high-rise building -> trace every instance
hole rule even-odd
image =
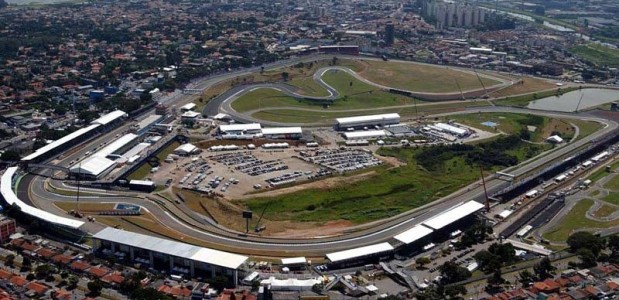
[[[442,29],[452,27],[473,27],[483,23],[485,20],[485,9],[476,5],[465,2],[461,2],[446,0],[426,0],[421,2],[422,8],[422,15],[427,18],[435,20],[436,29]]]
[[[12,219],[7,217],[4,217],[0,219],[0,243],[4,243],[8,241],[9,237],[16,232],[16,224],[15,220]]]
[[[385,31],[384,40],[387,46],[393,45],[395,38],[394,34],[395,36],[394,30],[395,32],[394,24],[391,22],[390,22],[386,24],[385,29]]]

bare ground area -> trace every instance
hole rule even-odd
[[[525,77],[522,78],[522,83],[516,83],[506,88],[490,93],[491,97],[497,98],[528,93],[556,88],[556,85],[553,83],[544,79]]]

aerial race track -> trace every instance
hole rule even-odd
[[[329,125],[324,122],[308,123],[285,123],[259,119],[250,116],[257,111],[243,112],[237,112],[232,106],[233,102],[248,93],[261,89],[273,89],[286,96],[305,101],[321,103],[340,100],[343,96],[339,91],[324,81],[323,76],[329,72],[342,72],[365,84],[384,91],[396,91],[400,94],[404,94],[412,98],[443,103],[447,101],[458,101],[480,97],[490,93],[513,85],[514,81],[465,69],[448,67],[452,71],[456,71],[476,76],[481,82],[481,78],[491,79],[497,82],[496,84],[466,90],[445,92],[425,92],[391,87],[371,81],[361,75],[350,68],[345,66],[329,66],[318,69],[312,76],[313,81],[327,92],[327,96],[310,96],[299,92],[299,88],[285,83],[263,83],[235,86],[208,102],[203,111],[203,115],[213,116],[219,113],[224,113],[229,115],[238,122],[249,123],[256,122],[268,126],[295,126],[299,125],[310,126],[322,126]],[[412,107],[418,104],[410,104],[391,107],[383,107],[339,110],[335,112],[366,112],[370,115],[376,108],[399,108]],[[324,109],[295,107],[294,110],[312,112],[324,112]],[[282,107],[269,107],[268,110],[286,110],[292,107],[280,106]],[[379,60],[369,58],[363,60]],[[405,61],[401,63],[413,64]],[[422,65],[426,64],[414,63]]]
[[[174,231],[197,240],[203,241],[213,248],[233,252],[251,255],[280,256],[284,257],[297,256],[323,257],[328,253],[379,244],[391,241],[397,236],[456,207],[474,200],[481,202],[484,196],[483,187],[474,184],[440,200],[384,220],[374,222],[337,236],[327,236],[310,239],[278,238],[243,234],[220,226],[210,221],[202,215],[170,205],[162,205],[155,196],[131,193],[114,192],[92,189],[82,190],[89,194],[80,197],[80,203],[129,203],[138,205],[153,215],[159,223]],[[61,186],[65,184],[52,178],[52,169],[30,175],[13,168],[2,177],[2,192],[14,202],[19,201],[22,205],[26,205],[67,220],[50,221],[59,225],[64,222],[81,230],[93,234],[103,229],[105,225],[94,222],[88,222],[68,216],[66,212],[55,206],[54,202],[73,200],[75,197],[50,192],[45,186],[52,185]],[[604,124],[602,129],[565,146],[557,148],[540,158],[534,158],[508,170],[517,177],[522,176],[554,160],[562,157],[617,130],[618,123],[584,113],[577,114],[548,112],[514,108],[489,106],[461,111],[456,113],[501,112],[521,113],[593,121]],[[209,102],[205,110],[205,114],[229,113],[237,122],[248,122],[255,121],[242,114],[230,111],[229,103],[242,94],[265,85],[249,85],[235,87]],[[195,87],[204,90],[222,81],[253,72],[257,72],[260,68],[253,68],[209,78],[195,83]],[[489,195],[507,187],[510,183],[491,176],[486,183]],[[58,165],[65,165],[70,161],[84,156],[85,149],[78,149],[53,162]],[[316,57],[304,57],[276,63],[268,67],[274,69],[304,61],[316,60]],[[127,129],[130,124],[125,124],[94,140],[98,142],[107,139],[113,139],[114,135]],[[273,84],[265,87],[280,89],[291,96],[308,98],[283,85]],[[314,75],[316,80],[328,90],[332,89],[328,97],[337,98],[337,91],[322,82],[319,75]],[[354,72],[349,69],[337,67],[323,68],[316,74],[321,74],[334,68],[346,72]],[[28,208],[34,215],[38,213]]]

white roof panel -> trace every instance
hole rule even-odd
[[[194,145],[189,143],[185,143],[187,144],[183,144],[176,148],[174,151],[175,152],[181,151],[187,153],[191,153],[197,149],[198,148]]]
[[[264,128],[262,129],[262,133],[263,135],[272,134],[302,134],[302,128],[300,127],[276,127],[274,128]]]
[[[375,254],[391,251],[395,250],[389,243],[385,242],[385,243],[376,244],[358,248],[351,249],[333,253],[330,253],[326,255],[328,259],[332,262],[337,262]]]
[[[152,181],[146,180],[130,180],[129,183],[131,185],[137,185],[152,186],[156,184]]]
[[[160,238],[132,232],[117,229],[108,227],[95,234],[92,238],[103,240],[110,241],[152,251],[190,259],[208,264],[219,266],[231,269],[238,269],[249,257],[201,247],[170,240]]]
[[[160,115],[156,115],[152,114],[154,115],[150,115],[144,119],[140,121],[137,125],[138,125],[140,129],[145,128],[163,119],[164,116]]]
[[[120,110],[117,110],[102,116],[90,123],[95,124],[106,125],[120,118],[129,116],[125,112]]]
[[[434,125],[440,129],[445,131],[459,135],[463,135],[467,133],[467,130],[448,124],[444,123],[438,123]]]
[[[114,141],[100,150],[96,152],[93,156],[106,157],[111,154],[117,151],[124,146],[128,144],[138,138],[138,135],[131,133],[124,135]]]
[[[418,240],[432,233],[434,231],[431,229],[421,225],[420,223],[412,228],[399,234],[394,237],[397,240],[405,244],[409,244]]]
[[[78,137],[88,133],[96,128],[100,126],[100,124],[93,124],[86,127],[82,128],[63,137],[57,140],[38,149],[33,153],[23,158],[22,157],[22,161],[27,161],[32,160],[43,154],[64,144]]]
[[[476,212],[484,207],[484,205],[478,202],[474,201],[470,201],[452,208],[445,212],[435,217],[424,222],[423,224],[435,230],[438,230],[463,218]]]
[[[184,110],[191,110],[195,108],[196,106],[197,105],[193,103],[189,103],[184,105],[179,109]]]
[[[281,259],[281,263],[284,265],[300,264],[304,264],[308,262],[307,261],[305,257],[296,257],[292,258],[283,258]]]
[[[262,126],[258,123],[251,123],[249,124],[239,124],[221,125],[219,126],[219,130],[223,132],[233,131],[254,130],[260,130]]]
[[[387,136],[387,135],[386,131],[382,130],[370,130],[368,131],[363,131],[345,132],[344,135],[346,139],[357,139],[374,138]]]
[[[140,143],[138,144],[123,154],[123,157],[130,158],[137,155],[150,146],[150,144],[148,143]]]
[[[181,117],[186,118],[195,118],[201,115],[201,113],[193,111],[187,111],[181,115]]]
[[[116,164],[116,162],[100,156],[91,156],[74,165],[69,170],[73,173],[78,173],[87,175],[98,176],[106,170]]]
[[[363,116],[359,116],[340,118],[336,118],[337,123],[341,125],[342,125],[359,122],[377,122],[388,119],[400,119],[400,115],[396,113],[390,113],[388,114],[369,115]]]
[[[20,208],[22,212],[34,217],[41,219],[47,222],[76,229],[82,226],[84,222],[56,215],[29,205],[20,200],[14,192],[12,186],[13,177],[17,171],[18,167],[10,167],[5,172],[0,179],[0,193],[7,203],[10,205],[16,204]]]

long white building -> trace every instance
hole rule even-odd
[[[349,128],[357,128],[371,126],[379,126],[383,127],[389,125],[400,124],[400,115],[396,113],[390,113],[388,114],[369,115],[363,116],[359,116],[340,118],[336,118],[336,125],[339,130],[345,130]]]

